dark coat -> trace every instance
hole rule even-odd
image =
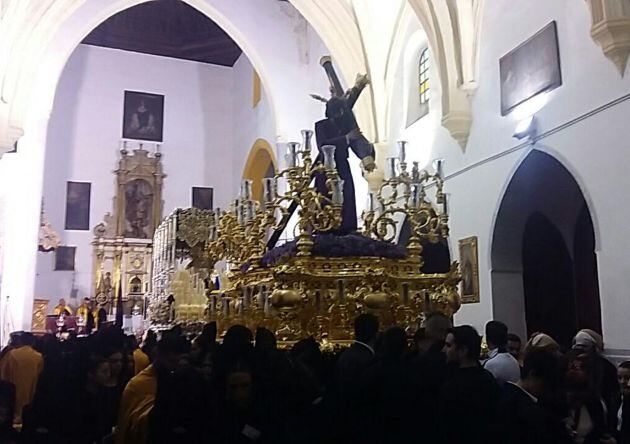
[[[497,409],[501,394],[500,389],[492,374],[480,367],[480,366],[466,368],[461,368],[456,371],[452,379],[445,383],[440,393],[439,407],[440,429],[443,443],[454,444],[458,443],[475,444],[488,444],[495,443],[496,437],[496,423]]]
[[[622,413],[622,423],[621,430],[617,434],[616,438],[618,444],[630,444],[630,398],[624,399]]]
[[[359,343],[355,343],[344,351],[338,359],[336,369],[336,379],[339,390],[343,398],[354,397],[358,392],[360,385],[360,378],[365,369],[374,361],[374,353],[365,346]]]
[[[511,383],[506,383],[502,388],[502,396],[499,405],[497,427],[498,425],[497,435],[502,440],[501,443],[510,444],[554,444],[558,443],[557,437],[553,435],[547,426],[546,415],[544,409],[540,406],[529,396],[518,387]]]

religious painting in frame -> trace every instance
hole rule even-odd
[[[91,183],[87,182],[73,182],[69,181],[67,184],[66,203],[65,226],[65,230],[89,230],[90,218],[90,207]]]
[[[461,272],[462,276],[461,289],[462,303],[475,303],[480,301],[479,286],[478,257],[478,245],[476,236],[473,236],[459,240],[459,252]]]
[[[59,246],[55,251],[55,271],[75,271],[75,261],[76,247],[64,246]]]
[[[207,187],[192,187],[192,207],[197,208],[203,210],[213,210],[213,188]]]
[[[500,60],[501,115],[505,116],[515,108],[538,94],[552,90],[562,85],[562,80],[556,22],[553,21],[532,37],[504,56]]]
[[[123,139],[133,139],[156,142],[163,142],[163,137],[164,95],[132,91],[124,91]]]
[[[153,188],[149,182],[145,179],[137,178],[126,183],[125,188],[125,230],[124,235],[126,238],[143,239],[150,239],[153,235],[153,214],[154,192]]]

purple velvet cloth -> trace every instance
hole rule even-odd
[[[405,247],[399,245],[372,239],[356,233],[352,233],[347,235],[325,234],[318,234],[312,237],[314,244],[312,250],[312,256],[329,257],[378,257],[394,259],[402,259],[406,257],[407,251]],[[286,258],[294,257],[297,253],[297,241],[293,240],[266,252],[262,259],[262,265],[266,267],[271,266]]]

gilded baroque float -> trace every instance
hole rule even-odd
[[[288,167],[274,177],[263,179],[264,197],[262,203],[252,200],[251,181],[243,181],[240,195],[227,210],[204,211],[192,208],[178,211],[165,220],[156,232],[154,261],[153,291],[150,296],[149,317],[153,328],[167,328],[177,323],[194,328],[205,322],[216,320],[219,332],[224,332],[233,324],[243,324],[253,329],[261,325],[274,331],[281,341],[293,341],[311,335],[324,342],[341,343],[352,339],[352,320],[360,312],[376,313],[383,325],[404,325],[411,333],[420,325],[426,313],[436,311],[452,316],[460,307],[457,285],[460,279],[457,262],[440,270],[428,263],[423,251],[446,245],[448,222],[442,175],[420,170],[415,162],[409,172],[405,159],[405,145],[401,142],[400,157],[388,159],[388,176],[377,193],[369,195],[368,210],[363,213],[362,233],[339,234],[343,201],[342,182],[335,169],[334,148],[325,147],[323,159],[312,160],[310,143],[311,131],[303,131],[303,150],[298,143],[289,144]],[[284,228],[283,224],[288,218],[291,205],[297,206],[297,238],[277,247],[267,245],[271,234]],[[177,261],[183,257],[192,258],[187,270],[193,283],[186,294],[177,294],[170,282],[177,282]],[[315,174],[324,174],[329,194],[323,195],[310,185]],[[410,233],[408,245],[404,247],[394,242],[404,220]],[[178,302],[178,298],[189,300],[190,291],[198,296],[205,287],[206,301],[196,298],[196,304]],[[216,264],[224,264],[220,279],[213,279]],[[279,186],[286,190],[278,193]]]

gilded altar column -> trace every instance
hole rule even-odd
[[[120,161],[119,168],[116,172],[117,174],[117,189],[118,187],[116,202],[116,222],[117,226],[116,231],[116,236],[124,236],[125,230],[125,215],[124,211],[125,205],[125,185],[127,181],[128,168],[127,167],[127,157],[126,142],[123,142],[123,148],[120,150],[122,157]]]
[[[102,239],[98,239],[99,243],[98,241],[93,242],[94,248],[94,257],[95,255],[93,273],[94,279],[93,286],[93,299],[98,295],[100,280],[101,282],[103,264],[104,254],[104,247],[102,241]]]
[[[155,160],[155,165],[154,182],[155,186],[154,193],[153,210],[152,235],[160,224],[162,219],[163,202],[162,201],[162,189],[164,176],[161,159],[162,155],[156,147]]]

